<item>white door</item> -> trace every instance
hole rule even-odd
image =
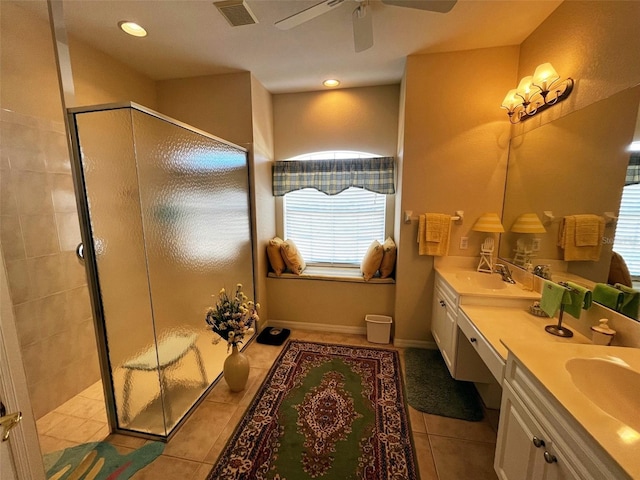
[[[32,413],[16,328],[7,283],[5,266],[3,257],[0,252],[0,398],[8,414],[19,411],[23,413],[23,418],[18,425],[11,430],[8,440],[4,442],[0,441],[0,478],[10,480],[44,480],[45,476],[34,417]]]

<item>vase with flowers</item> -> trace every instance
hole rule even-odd
[[[245,335],[253,333],[255,324],[259,319],[257,312],[259,305],[250,300],[242,291],[242,285],[237,283],[235,291],[231,295],[224,287],[220,290],[216,304],[207,310],[205,320],[209,328],[218,336],[214,338],[214,344],[225,339],[228,347],[227,352],[231,348],[231,353],[224,362],[223,371],[225,380],[231,390],[235,392],[242,391],[245,387],[249,373],[249,362],[247,356],[238,350],[238,345],[243,342]]]

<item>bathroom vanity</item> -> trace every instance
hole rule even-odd
[[[460,380],[474,381],[487,407],[501,409],[494,469],[501,480],[568,479],[621,479],[640,478],[640,418],[638,414],[640,403],[640,349],[620,347],[605,347],[593,345],[590,339],[576,330],[571,338],[556,337],[545,332],[544,327],[556,320],[531,315],[527,309],[541,295],[502,281],[500,276],[479,273],[468,269],[436,267],[432,324],[432,333],[452,376]],[[609,355],[632,367],[626,370],[616,370],[608,364],[584,363],[583,359],[595,359]],[[627,375],[616,384],[637,386],[634,395],[615,391],[617,375]],[[601,391],[609,403],[600,398],[600,405],[594,404],[594,395]],[[622,416],[625,409],[636,414],[637,420]],[[603,371],[598,377],[593,370]],[[610,386],[602,384],[613,379]]]

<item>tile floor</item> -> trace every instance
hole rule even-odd
[[[219,382],[171,440],[160,457],[133,476],[134,480],[156,479],[171,480],[204,480],[215,462],[282,348],[252,342],[244,351],[250,357],[251,369],[247,388],[241,393],[231,393],[223,381]],[[411,424],[420,476],[421,480],[496,480],[493,465],[496,436],[496,411],[489,411],[482,422],[469,422],[421,413],[409,407]],[[37,421],[42,453],[48,453],[82,443],[105,440],[110,442],[123,454],[142,446],[147,440],[108,433],[107,423],[101,384],[97,383]],[[293,331],[290,338],[324,342],[369,345],[365,336],[299,331]]]

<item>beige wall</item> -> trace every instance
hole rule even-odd
[[[306,153],[330,150],[356,150],[391,156],[396,155],[399,102],[399,85],[314,92],[275,95],[273,99],[275,151],[276,159],[282,159]],[[369,284],[270,278],[266,280],[269,305],[269,318],[273,320],[354,328],[365,328],[364,318],[366,314],[393,315],[395,284]],[[266,250],[266,241],[258,249]]]
[[[398,116],[398,101],[399,89],[398,85],[382,86],[274,95],[275,158],[279,160],[293,157],[301,154],[329,150],[350,150],[370,152],[385,156],[394,156],[396,151]]]
[[[537,65],[549,61],[563,78],[569,76],[577,81],[570,98],[542,114],[533,122],[528,121],[526,127],[531,128],[607,97],[622,90],[640,83],[640,63],[637,56],[640,51],[640,35],[636,34],[640,18],[640,1],[565,1],[521,44],[518,73],[518,79],[533,73]],[[518,86],[515,81],[510,88]]]
[[[501,212],[507,157],[509,125],[499,105],[516,77],[518,47],[504,47],[460,52],[410,56],[407,60],[405,79],[406,86],[402,175],[402,195],[400,211],[411,210],[416,214],[426,212],[453,214],[455,210],[465,210],[464,224],[452,224],[450,255],[478,256],[480,244],[486,235],[471,231],[472,224],[484,212]],[[430,324],[433,284],[433,257],[419,256],[416,242],[417,222],[400,227],[395,307],[396,338],[413,341],[431,341]],[[461,236],[469,236],[469,248],[461,251],[458,247]]]
[[[102,52],[90,47],[70,36],[69,45],[75,91],[75,104],[68,107],[127,102],[131,101],[152,109],[157,109],[155,82]]]
[[[270,307],[268,302],[266,278],[269,266],[265,246],[267,241],[275,235],[275,203],[271,187],[271,167],[274,156],[273,127],[273,113],[272,96],[253,75],[251,79],[252,117],[253,121],[252,176],[252,206],[254,213],[254,264],[256,295],[256,300],[261,306],[259,313],[263,326],[269,318]]]
[[[163,81],[157,82],[158,102],[158,110],[164,114],[248,149],[253,139],[251,92],[251,74],[247,72],[239,73],[211,76],[206,76]]]

